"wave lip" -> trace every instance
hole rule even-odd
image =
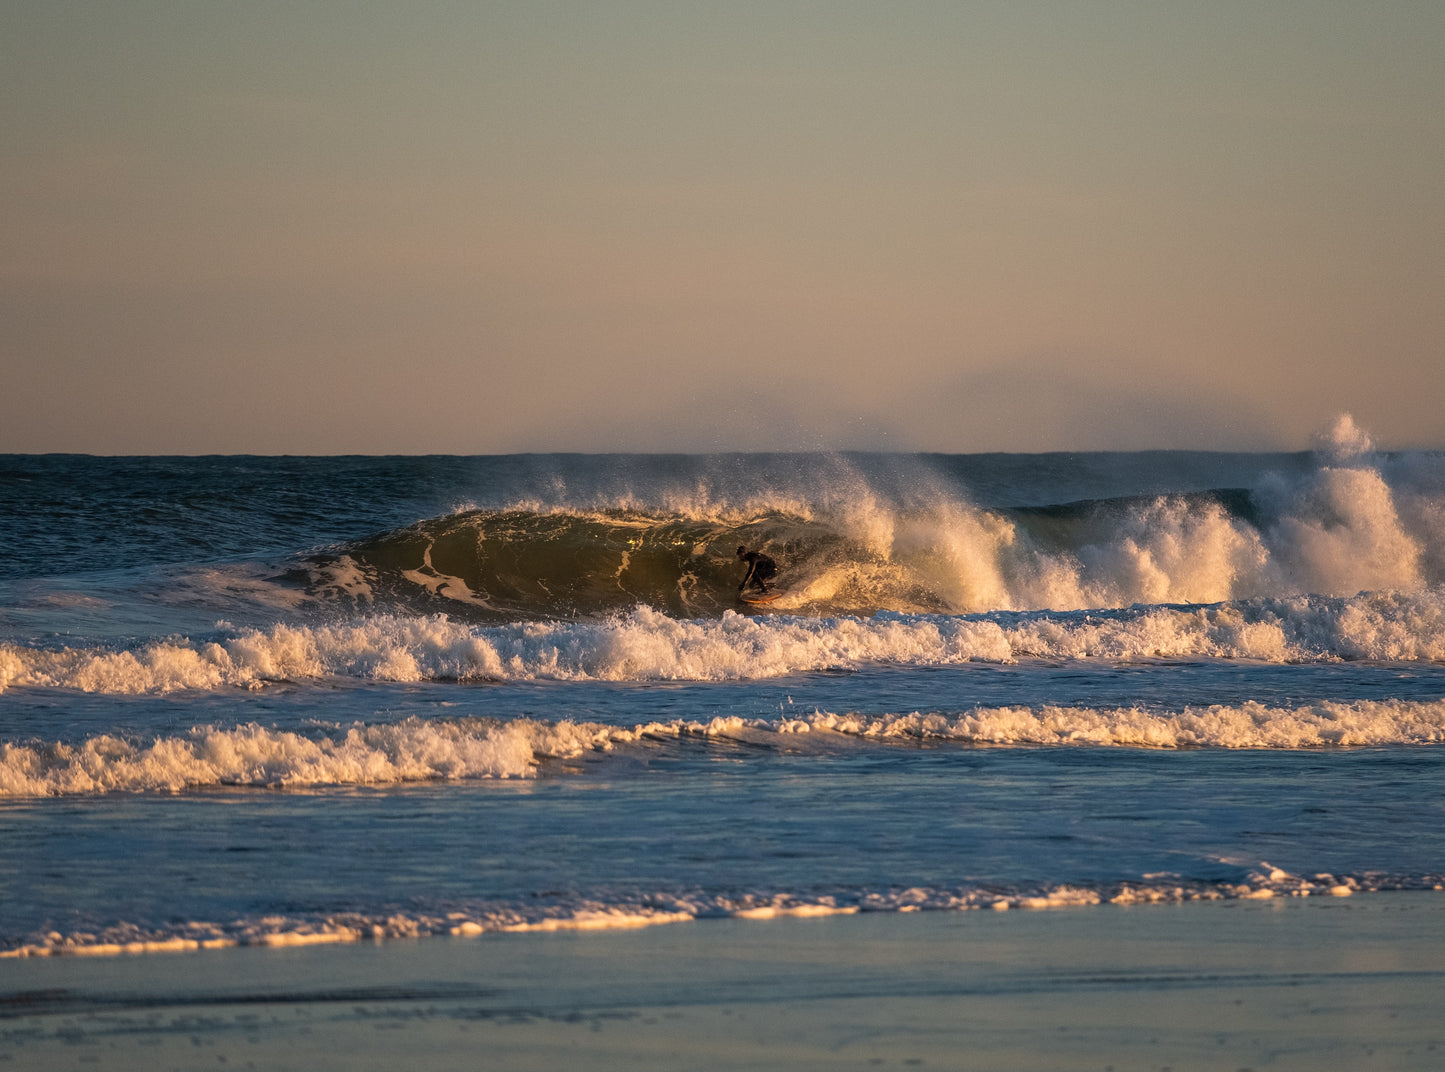
[[[1295,874],[1262,862],[1234,881],[1194,881],[1175,874],[1150,875],[1098,884],[1047,884],[1035,886],[967,885],[955,887],[899,887],[848,889],[823,894],[759,889],[732,893],[664,892],[603,900],[581,897],[520,903],[481,902],[440,906],[432,912],[345,912],[304,916],[267,915],[224,923],[189,921],[158,926],[124,922],[93,931],[37,933],[0,941],[0,957],[137,955],[245,946],[281,946],[440,936],[473,937],[493,933],[631,928],[721,918],[752,920],[872,912],[1048,910],[1111,904],[1131,905],[1322,896],[1341,897],[1396,891],[1445,889],[1445,876],[1434,874]]]
[[[1329,702],[1290,708],[1251,703],[1156,712],[1140,708],[1018,707],[979,708],[959,713],[904,713],[877,715],[822,712],[773,720],[720,716],[707,722],[680,720],[621,726],[560,721],[465,719],[354,725],[327,735],[311,736],[249,724],[231,728],[198,727],[180,735],[137,742],[104,733],[76,744],[41,742],[0,744],[0,797],[72,796],[112,792],[164,792],[227,787],[294,789],[535,777],[546,762],[609,751],[645,740],[711,739],[778,748],[802,734],[836,734],[886,746],[910,743],[1025,746],[1085,746],[1139,748],[1311,749],[1433,745],[1445,742],[1445,700]]]

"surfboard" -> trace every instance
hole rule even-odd
[[[738,597],[741,602],[752,605],[760,605],[770,603],[780,597],[784,593],[775,589],[765,592],[752,591],[744,593],[740,593]]]

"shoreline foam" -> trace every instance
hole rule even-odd
[[[30,1068],[94,1061],[121,1070],[206,1065],[355,1070],[486,1066],[509,1072],[575,1066],[645,1072],[682,1067],[856,1069],[884,1066],[956,1067],[961,1053],[976,1067],[1043,1070],[1179,1067],[1217,1072],[1264,1066],[1298,1072],[1329,1066],[1433,1071],[1445,1047],[1439,995],[1444,984],[1445,898],[1405,893],[1357,901],[1309,900],[1111,907],[1088,912],[877,914],[750,923],[731,919],[707,928],[499,935],[487,943],[453,941],[247,950],[177,959],[35,960],[8,964],[0,1004],[0,1053]]]
[[[123,923],[94,931],[34,935],[0,951],[0,960],[57,957],[102,957],[207,951],[248,947],[286,947],[511,934],[625,930],[724,919],[759,921],[839,915],[1030,911],[1117,906],[1337,898],[1407,892],[1445,892],[1445,875],[1328,874],[1296,875],[1263,862],[1240,881],[1199,881],[1168,874],[1094,885],[1069,884],[1039,887],[965,886],[948,889],[920,888],[848,891],[824,895],[757,891],[743,894],[659,894],[609,903],[581,898],[553,903],[519,902],[445,906],[427,914],[394,910],[291,917],[272,915],[223,923],[198,921],[149,927]]]

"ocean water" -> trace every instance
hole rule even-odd
[[[984,910],[1208,899],[1372,896],[1445,887],[1445,454],[1379,452],[1347,420],[1297,454],[813,455],[208,458],[0,457],[0,954],[96,954],[835,913]],[[736,603],[738,544],[765,550],[779,562],[782,599],[762,609]]]

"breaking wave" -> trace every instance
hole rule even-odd
[[[257,688],[275,682],[339,677],[368,681],[722,681],[770,679],[791,674],[883,663],[914,666],[1048,659],[1222,658],[1288,663],[1342,660],[1445,661],[1445,588],[1367,593],[1348,598],[1301,597],[1191,606],[1140,606],[1108,611],[999,613],[966,616],[881,613],[869,618],[818,618],[790,615],[745,616],[729,611],[714,619],[677,619],[644,607],[607,619],[481,625],[438,615],[411,617],[387,614],[335,625],[287,625],[242,629],[203,642],[172,638],[122,650],[108,647],[46,648],[0,644],[0,688],[61,688],[120,695],[234,687]]]
[[[139,741],[107,733],[79,742],[0,743],[0,797],[70,796],[111,792],[163,792],[222,787],[291,789],[534,777],[548,763],[638,744],[694,739],[744,743],[763,748],[791,747],[805,735],[822,747],[841,739],[884,745],[950,742],[957,745],[1074,746],[1146,748],[1308,749],[1437,744],[1445,740],[1444,700],[1323,702],[1299,707],[1213,705],[1166,712],[1142,707],[1095,708],[1059,706],[978,708],[961,712],[870,715],[822,712],[780,719],[720,717],[707,721],[680,720],[625,726],[566,721],[468,719],[370,724],[311,734],[268,728],[252,723],[234,727],[198,726],[185,734]]]
[[[306,735],[249,724],[232,728],[198,727],[185,734],[140,742],[106,734],[72,745],[59,742],[0,744],[0,796],[59,796],[119,791],[142,792],[225,786],[291,788],[533,776],[540,756],[569,755],[609,744],[606,730],[566,722],[550,724],[523,721],[503,724],[488,721],[430,722],[410,720],[396,724],[356,725],[334,736]]]
[[[714,617],[731,608],[740,571],[734,552],[739,544],[766,551],[780,563],[784,596],[773,609],[805,614],[954,613],[1119,607],[1142,603],[1207,603],[1303,595],[1350,596],[1365,590],[1410,590],[1445,582],[1445,470],[1438,455],[1378,456],[1364,434],[1344,417],[1317,445],[1313,470],[1263,475],[1252,487],[1097,499],[1043,506],[980,506],[939,485],[891,487],[860,479],[841,487],[819,486],[811,498],[792,492],[730,500],[701,492],[590,506],[523,504],[503,509],[467,509],[314,554],[289,576],[315,599],[418,611],[442,610],[474,621],[614,615],[642,604],[678,617]]]

